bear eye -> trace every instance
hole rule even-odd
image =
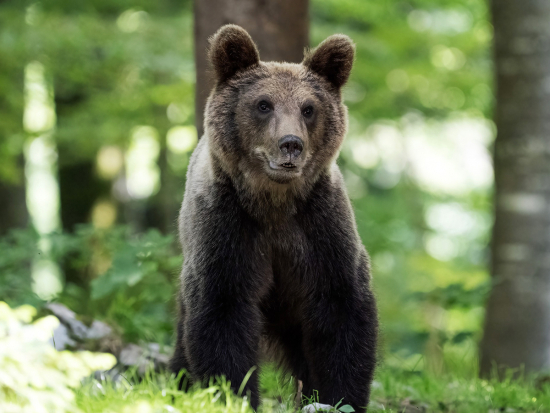
[[[269,112],[271,109],[271,108],[268,102],[264,101],[260,101],[258,105],[258,108],[260,112],[265,113]]]
[[[308,106],[302,110],[302,113],[304,117],[309,118],[313,115],[313,108],[312,106]]]

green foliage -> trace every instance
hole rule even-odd
[[[349,132],[339,160],[355,211],[360,234],[371,255],[375,287],[379,304],[385,350],[402,356],[438,360],[441,352],[456,351],[478,339],[487,284],[487,246],[491,221],[491,171],[466,170],[487,156],[494,132],[490,119],[493,102],[490,49],[492,32],[486,0],[311,0],[311,45],[338,31],[349,35],[357,44],[355,67],[344,93],[350,120]],[[35,60],[42,64],[54,98],[57,123],[53,136],[59,152],[58,168],[82,164],[90,165],[90,173],[107,189],[101,193],[118,208],[118,222],[125,222],[143,236],[118,227],[102,232],[85,225],[74,232],[47,236],[48,249],[37,246],[38,237],[31,232],[13,233],[1,241],[0,270],[0,296],[11,304],[41,303],[32,293],[32,264],[39,254],[47,254],[62,270],[67,281],[59,299],[81,315],[103,319],[117,326],[129,340],[155,340],[169,342],[173,329],[175,281],[181,256],[171,239],[144,229],[152,223],[144,218],[153,203],[168,222],[173,222],[183,191],[189,152],[172,151],[165,136],[173,126],[194,125],[194,74],[191,1],[145,0],[89,1],[46,0],[38,2],[2,2],[0,6],[0,159],[0,181],[23,183],[21,156],[27,132],[23,129],[24,67]],[[148,199],[133,200],[120,191],[122,175],[105,179],[96,166],[100,149],[114,146],[123,153],[129,148],[132,131],[142,124],[154,128],[159,138],[160,192]],[[449,172],[444,168],[459,157],[463,162]],[[485,174],[487,180],[475,186],[471,178]],[[162,230],[175,234],[175,227],[167,225]],[[80,197],[89,187],[76,194],[71,186],[71,196]],[[429,182],[432,177],[442,177],[437,185]],[[429,165],[433,167],[422,175],[419,170]]]
[[[386,369],[379,372],[373,392],[374,400],[372,411],[386,411],[393,412],[416,411],[471,413],[479,413],[491,411],[504,411],[540,412],[547,411],[550,406],[550,388],[546,386],[540,386],[535,378],[512,380],[512,371],[508,379],[501,380],[484,380],[473,378],[465,378],[455,375],[449,375],[442,377],[436,377],[432,375],[416,374],[401,370]]]
[[[0,238],[0,250],[4,252],[0,256],[0,300],[4,300],[10,305],[15,306],[23,304],[39,304],[40,300],[36,297],[32,291],[31,264],[33,259],[38,256],[39,251],[38,246],[38,237],[35,231],[29,230],[17,230],[13,230],[4,237]]]
[[[491,78],[490,42],[492,35],[486,2],[475,0],[458,0],[450,1],[432,0],[406,1],[396,0],[362,2],[351,0],[315,0],[312,5],[314,42],[324,37],[326,33],[342,31],[351,36],[357,44],[357,59],[351,80],[352,84],[365,98],[348,103],[351,113],[364,119],[397,118],[416,108],[427,116],[447,117],[452,110],[465,110],[490,115],[492,99],[490,86]]]
[[[165,373],[150,374],[143,380],[136,380],[130,372],[119,382],[89,380],[81,387],[81,379],[89,375],[93,370],[110,368],[116,360],[110,355],[100,355],[87,352],[57,352],[51,344],[52,331],[59,323],[52,315],[31,322],[37,312],[29,305],[12,309],[5,303],[0,302],[0,362],[3,367],[0,377],[0,409],[4,412],[118,412],[185,412],[190,411],[215,412],[252,412],[246,398],[238,398],[231,392],[229,384],[222,379],[212,380],[209,386],[203,389],[196,387],[186,394],[177,390],[177,377],[168,377]],[[486,380],[478,379],[476,372],[465,373],[460,370],[459,364],[473,364],[471,359],[460,358],[454,361],[450,374],[439,376],[416,370],[418,362],[410,368],[403,364],[397,368],[382,366],[376,374],[369,411],[382,411],[393,412],[416,411],[471,413],[497,411],[544,412],[550,407],[550,388],[545,377],[524,377],[511,370],[503,377]],[[293,401],[295,385],[269,364],[261,376],[261,389],[263,397],[262,413],[295,412]],[[339,403],[331,412],[351,412],[351,406]],[[317,401],[313,399],[303,401],[308,403]]]
[[[72,164],[95,158],[99,148],[105,144],[127,146],[131,128],[140,125],[153,125],[164,135],[171,124],[166,115],[166,107],[172,103],[185,107],[185,116],[174,122],[192,124],[193,120],[194,67],[192,57],[192,48],[190,2],[156,1],[105,1],[101,0],[77,2],[62,0],[50,0],[38,2],[21,2],[17,4],[2,4],[0,16],[2,31],[0,38],[0,109],[3,114],[0,120],[0,180],[22,183],[22,165],[17,162],[22,152],[26,134],[21,121],[23,117],[23,75],[25,65],[36,60],[45,66],[48,80],[53,86],[57,116],[56,141],[67,154],[59,159],[60,165]]]
[[[73,266],[90,275],[90,288],[83,288],[69,284],[60,299],[75,309],[80,314],[101,319],[120,329],[126,340],[134,342],[139,340],[154,341],[169,344],[171,340],[175,307],[173,300],[176,282],[182,260],[181,254],[174,244],[173,236],[164,236],[154,229],[138,235],[132,234],[128,228],[118,227],[105,231],[96,231],[89,227],[81,227],[74,235],[64,235],[77,250],[73,250],[68,256],[67,266]]]
[[[436,288],[427,292],[419,292],[412,295],[411,299],[441,306],[441,307],[446,309],[451,308],[469,308],[483,305],[489,291],[489,284],[483,284],[472,289],[467,289],[461,284],[451,284],[442,288]]]
[[[177,389],[177,382],[173,377],[169,379],[163,375],[154,375],[136,384],[131,375],[117,385],[113,385],[110,381],[102,382],[92,381],[77,393],[77,404],[81,411],[85,413],[115,412],[128,413],[138,412],[143,413],[155,413],[160,412],[173,413],[196,412],[223,413],[252,413],[248,400],[236,397],[231,391],[229,383],[222,379],[211,382],[209,387],[202,389],[196,387],[187,393],[183,393]]]
[[[80,385],[80,380],[98,369],[110,369],[116,362],[115,357],[109,354],[96,354],[88,352],[71,353],[67,351],[57,352],[51,342],[53,331],[59,324],[58,319],[50,315],[31,322],[37,312],[32,306],[23,306],[13,309],[0,300],[0,364],[2,368],[0,375],[0,411],[7,413],[66,412],[78,412],[75,403],[75,396],[73,389]]]
[[[95,313],[106,307],[104,316],[107,321],[112,321],[121,327],[127,340],[135,341],[139,338],[169,343],[171,339],[175,307],[173,297],[176,290],[176,282],[182,263],[181,253],[174,246],[173,236],[164,236],[154,229],[134,238],[117,235],[107,241],[106,246],[111,253],[112,264],[106,272],[100,275],[91,282],[91,298]]]
[[[21,184],[24,179],[19,160],[23,149],[22,119],[23,115],[23,84],[25,53],[26,48],[24,36],[20,36],[24,29],[24,22],[20,13],[9,10],[1,10],[0,15],[0,25],[2,29],[0,36],[0,109],[2,116],[0,116],[0,181]]]
[[[55,12],[67,14],[71,14],[75,13],[82,14],[86,13],[113,17],[117,17],[121,13],[131,8],[144,10],[148,12],[153,12],[159,14],[166,14],[190,10],[192,3],[188,0],[181,1],[167,0],[119,0],[115,1],[101,0],[89,0],[82,2],[75,2],[64,0],[44,0],[40,2],[40,7],[49,12]]]
[[[491,117],[493,99],[490,49],[492,33],[487,2],[475,0],[356,1],[352,0],[312,0],[312,44],[316,44],[328,35],[341,31],[356,41],[356,59],[350,80],[343,93],[349,110],[350,129],[339,160],[354,207],[360,234],[372,258],[375,289],[378,295],[384,343],[389,352],[405,355],[420,354],[437,361],[439,353],[467,343],[472,346],[481,327],[485,294],[488,288],[487,257],[491,207],[490,184],[477,187],[468,183],[463,191],[451,182],[467,173],[465,165],[446,173],[442,167],[458,157],[473,158],[473,151],[460,156],[453,141],[471,142],[477,132],[471,127],[459,134],[460,123],[481,125]],[[438,186],[419,177],[417,172],[426,167],[431,170],[427,176],[445,176]],[[414,149],[420,135],[425,135],[427,144],[419,152]],[[446,256],[437,252],[447,245],[455,252]],[[494,132],[488,132],[481,147],[489,145]],[[429,157],[430,151],[438,151],[438,157]],[[437,162],[440,167],[427,167]]]
[[[518,380],[483,380],[473,377],[464,377],[459,374],[439,376],[421,373],[399,368],[382,367],[377,373],[373,385],[369,412],[390,412],[397,413],[421,411],[429,412],[484,413],[489,411],[516,412],[545,412],[550,408],[550,387],[535,378],[522,378]],[[172,379],[167,380],[164,375],[152,375],[147,379],[135,384],[131,378],[114,387],[108,382],[99,383],[91,382],[77,393],[77,403],[82,411],[91,413],[110,412],[185,412],[190,411],[213,412],[250,412],[247,402],[237,398],[229,391],[227,383],[222,380],[212,382],[210,387],[205,389],[195,388],[188,393],[183,393],[176,390],[176,381]],[[261,385],[262,391],[262,405],[259,412],[266,413],[295,413],[293,388],[287,387],[281,391],[272,386],[285,380],[277,371],[269,367],[269,373],[262,375]],[[351,412],[351,406],[340,403],[331,412]],[[304,400],[305,404],[316,400]]]
[[[173,329],[174,299],[175,285],[182,261],[181,253],[175,245],[173,236],[164,236],[154,229],[135,235],[126,227],[117,227],[107,230],[97,230],[90,226],[80,226],[73,234],[53,234],[41,241],[51,245],[50,258],[71,273],[75,271],[85,277],[89,285],[78,285],[68,281],[63,292],[58,300],[66,304],[86,319],[102,319],[120,330],[128,341],[135,342],[141,340],[170,343]],[[11,304],[33,303],[40,304],[40,300],[32,293],[32,262],[39,254],[37,234],[30,230],[14,230],[5,238],[0,238],[0,246],[12,253],[0,255],[0,274],[5,274],[0,279],[0,296]]]

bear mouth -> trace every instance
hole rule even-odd
[[[293,170],[297,168],[297,165],[289,161],[281,163],[276,163],[272,161],[268,161],[268,164],[271,170],[277,171],[288,170]]]
[[[267,166],[265,171],[269,179],[279,184],[287,184],[297,177],[301,175],[301,169],[300,165],[289,161],[283,162],[281,164],[281,160],[273,161],[268,160],[266,155]]]

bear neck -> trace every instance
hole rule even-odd
[[[213,161],[214,175],[219,182],[232,186],[242,208],[257,221],[267,223],[271,226],[283,222],[296,215],[300,205],[307,201],[317,181],[324,175],[330,173],[327,167],[313,174],[303,176],[285,184],[276,183],[257,171],[240,170],[236,168],[227,171],[222,162]]]

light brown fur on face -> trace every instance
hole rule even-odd
[[[205,137],[208,141],[214,165],[230,176],[232,180],[249,199],[251,207],[260,210],[260,216],[267,209],[274,207],[292,208],[293,199],[304,197],[321,174],[330,172],[330,166],[335,160],[346,132],[347,111],[341,100],[340,88],[348,78],[353,60],[353,43],[344,35],[331,36],[313,51],[307,52],[303,64],[276,63],[255,61],[257,51],[247,33],[230,25],[227,38],[221,31],[213,37],[210,55],[217,74],[218,82],[208,101],[205,116]],[[288,136],[299,138],[301,152],[296,156],[282,152],[279,146],[281,139]],[[231,50],[239,50],[244,59],[227,52],[227,47]],[[259,109],[266,103],[270,110],[265,114]],[[239,62],[231,62],[232,57]]]

